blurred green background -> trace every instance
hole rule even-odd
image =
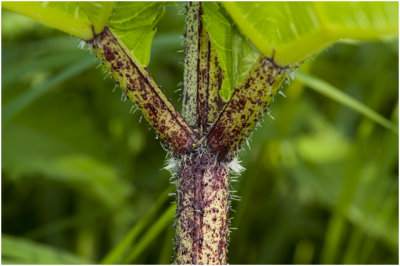
[[[19,15],[2,10],[2,262],[23,264],[96,263],[102,262],[141,264],[170,264],[173,248],[173,197],[167,195],[175,189],[169,182],[170,174],[164,169],[166,154],[148,125],[123,97],[120,88],[114,88],[114,82],[97,67],[98,63],[88,50],[78,50],[79,40],[36,23]],[[266,115],[261,127],[252,135],[249,147],[245,145],[240,157],[246,170],[232,187],[242,199],[233,202],[232,221],[228,260],[230,264],[307,264],[318,263],[377,264],[398,264],[398,136],[350,109],[315,92],[296,81],[283,90],[287,97],[276,96],[271,113],[275,120]],[[344,42],[336,44],[302,66],[302,70],[326,81],[398,124],[398,40],[375,43]],[[149,71],[180,110],[180,84],[183,74],[183,39],[183,16],[178,14],[175,7],[168,7],[154,40]]]

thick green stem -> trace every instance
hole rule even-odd
[[[182,108],[182,114],[186,121],[192,128],[196,128],[197,116],[196,112],[197,108],[197,95],[198,73],[199,47],[200,38],[199,37],[201,30],[201,6],[200,2],[189,2],[186,4],[185,35],[185,45],[184,74]]]
[[[196,3],[187,6],[193,8],[199,13],[191,12],[198,28],[197,35],[191,36],[197,39],[196,60],[188,59],[185,68],[189,68],[194,61],[195,77],[195,86],[184,88],[188,102],[194,100],[195,104],[184,108],[189,123],[180,115],[168,100],[143,66],[137,63],[135,59],[130,57],[109,29],[105,28],[103,32],[90,41],[93,50],[118,82],[128,98],[135,102],[145,118],[153,128],[167,147],[173,154],[178,165],[177,182],[177,204],[175,250],[174,262],[178,264],[227,264],[227,257],[230,196],[229,170],[227,164],[233,160],[242,143],[250,134],[266,110],[285,79],[288,69],[279,67],[271,60],[263,56],[257,61],[242,84],[236,89],[234,94],[227,104],[221,101],[218,93],[223,77],[223,72],[219,66],[216,51],[212,48],[206,31],[201,25],[201,4]],[[195,120],[191,120],[191,114],[195,114]]]
[[[90,41],[93,50],[118,82],[128,98],[137,105],[144,117],[153,128],[170,151],[177,155],[189,152],[192,148],[197,136],[182,117],[176,110],[146,70],[146,69],[129,57],[124,48],[120,44],[109,29],[105,28],[103,32]]]
[[[264,56],[261,56],[250,71],[245,79],[239,87],[235,90],[234,94],[226,106],[224,110],[207,137],[208,144],[212,151],[217,154],[220,160],[225,160],[234,157],[236,152],[239,150],[244,140],[249,137],[254,128],[267,110],[275,95],[279,90],[285,80],[290,69],[277,66],[272,60]]]
[[[191,127],[197,131],[201,137],[205,135],[218,117],[225,104],[219,94],[224,76],[223,71],[219,65],[216,51],[212,46],[207,32],[203,24],[202,13],[202,2],[188,2],[186,8],[186,19],[185,23],[186,27],[185,56],[184,81],[183,100],[183,116]]]
[[[183,104],[183,114],[189,125],[200,135],[190,154],[174,159],[178,163],[177,186],[177,207],[175,249],[174,264],[227,264],[229,200],[229,171],[226,163],[231,162],[242,143],[250,134],[286,78],[286,68],[279,67],[271,60],[263,56],[256,62],[244,81],[236,90],[228,104],[222,101],[219,94],[223,78],[223,72],[218,63],[218,57],[210,42],[208,34],[203,26],[202,19],[202,4],[198,2],[189,2],[187,6],[185,64]]]
[[[174,264],[227,264],[228,231],[229,199],[229,172],[225,164],[221,163],[211,152],[204,141],[206,135],[219,116],[225,104],[219,95],[223,77],[223,72],[219,65],[216,51],[212,46],[202,20],[202,4],[198,2],[188,2],[186,6],[186,36],[183,102],[183,115],[190,125],[199,135],[199,140],[194,144],[195,149],[188,155],[182,156],[176,159],[179,165],[177,177],[177,207],[175,249]]]
[[[216,156],[212,155],[205,146],[197,148],[191,155],[184,156],[177,160],[178,164],[177,185],[177,209],[175,229],[176,229],[175,248],[175,254],[174,263],[179,264],[227,264],[228,232],[228,221],[230,200],[229,199],[229,171],[227,165],[218,161]]]

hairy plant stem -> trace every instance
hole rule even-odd
[[[223,71],[219,65],[218,58],[215,48],[212,47],[208,34],[203,24],[202,17],[202,2],[188,2],[186,6],[185,35],[185,60],[182,114],[185,119],[192,128],[199,133],[200,137],[206,135],[211,127],[218,117],[223,108],[226,103],[222,99],[219,94],[224,76]]]
[[[250,135],[264,114],[268,109],[275,96],[287,78],[290,69],[277,66],[272,60],[264,56],[260,56],[257,61],[247,75],[245,79],[235,90],[233,95],[216,122],[207,137],[208,144],[212,151],[217,154],[220,160],[225,160],[234,157],[236,153],[240,148],[242,144]]]
[[[284,82],[287,76],[288,69],[279,67],[271,60],[261,55],[240,86],[236,89],[234,94],[208,133],[196,143],[195,148],[190,154],[175,159],[178,163],[177,182],[177,213],[175,227],[176,231],[174,264],[226,264],[229,233],[228,227],[229,223],[230,196],[229,165],[235,157],[242,144],[251,133],[268,108],[274,97]]]
[[[174,264],[227,264],[227,257],[230,196],[229,168],[227,166],[234,158],[236,153],[240,148],[244,140],[249,136],[268,107],[276,93],[286,78],[286,68],[281,68],[262,55],[237,89],[228,103],[223,102],[219,94],[224,74],[218,63],[218,56],[210,41],[202,20],[202,2],[188,2],[186,8],[185,70],[184,75],[183,106],[183,116],[194,131],[199,134],[199,138],[190,154],[176,159],[178,163],[177,182],[177,211],[175,227],[176,231]]]
[[[178,161],[177,186],[177,208],[175,228],[176,230],[174,263],[179,264],[227,264],[228,232],[228,221],[230,201],[229,190],[230,185],[229,178],[229,170],[226,164],[221,162],[207,150],[206,146],[201,146],[190,155],[181,157]]]
[[[230,186],[229,167],[241,145],[249,136],[269,106],[287,76],[288,69],[277,66],[271,59],[261,56],[234,93],[228,103],[223,102],[218,94],[224,74],[218,63],[218,57],[210,42],[208,34],[202,26],[201,3],[188,3],[187,14],[194,17],[187,19],[186,36],[193,36],[187,41],[186,56],[193,52],[196,57],[185,60],[185,69],[193,67],[196,71],[185,71],[184,88],[184,119],[175,109],[144,67],[140,65],[118,41],[107,27],[89,42],[93,50],[121,87],[126,96],[137,105],[142,114],[160,137],[167,149],[171,152],[178,167],[177,174],[177,207],[175,228],[176,230],[174,264],[226,264],[229,233]],[[190,23],[196,24],[197,30],[192,34],[193,28]],[[189,107],[185,105],[186,100],[191,103]],[[197,38],[195,42],[190,41]]]
[[[173,154],[177,155],[189,152],[191,150],[197,136],[163,93],[159,87],[152,78],[145,68],[138,63],[117,40],[107,26],[101,33],[97,35],[89,42],[94,52],[121,87],[126,96],[136,105],[144,117],[160,137],[163,142],[166,146]]]

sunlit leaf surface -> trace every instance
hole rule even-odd
[[[31,18],[42,23],[60,30],[78,37],[84,40],[91,40],[94,33],[98,34],[103,30],[105,26],[109,26],[118,39],[138,62],[145,66],[149,63],[151,45],[156,29],[157,20],[162,16],[163,11],[164,2],[66,2],[8,2],[3,4],[3,7]]]
[[[257,47],[263,53],[273,58],[277,64],[284,66],[298,63],[327,47],[336,41],[343,38],[362,39],[379,39],[386,35],[396,35],[398,31],[398,2],[392,2],[275,2],[222,2],[223,5],[241,30]]]
[[[113,4],[102,2],[41,2],[12,2],[2,3],[2,7],[29,17],[44,24],[86,40],[90,40],[93,35],[92,24],[97,31],[97,33],[101,31],[107,21],[113,6]]]

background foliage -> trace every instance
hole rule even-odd
[[[88,51],[77,49],[79,40],[33,22],[18,15],[2,11],[2,255],[3,263],[160,263],[169,264],[172,255],[173,221],[173,198],[167,195],[175,189],[169,182],[169,174],[165,169],[165,154],[149,127],[122,97],[119,88],[113,91],[114,83],[96,67],[98,63]],[[398,263],[398,136],[357,113],[315,92],[296,81],[283,90],[288,98],[277,97],[272,107],[273,120],[267,116],[251,139],[250,148],[245,147],[240,157],[246,170],[233,186],[242,200],[233,202],[229,263],[393,263]],[[302,70],[329,82],[396,123],[398,119],[398,41],[383,41],[378,43],[340,42],[302,66]],[[178,15],[175,7],[167,7],[153,44],[149,70],[178,108],[181,104],[179,86],[183,70],[183,54],[176,51],[182,50],[183,16]]]

